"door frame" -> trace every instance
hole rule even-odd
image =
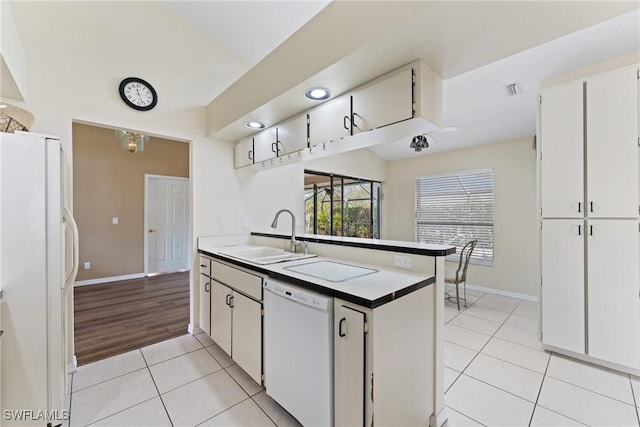
[[[148,264],[149,244],[149,235],[147,231],[149,227],[148,214],[149,184],[149,178],[171,179],[185,181],[186,181],[188,186],[188,200],[189,214],[185,217],[190,221],[187,225],[187,240],[188,246],[184,245],[187,252],[187,270],[191,270],[191,258],[192,246],[191,235],[192,228],[191,219],[192,221],[190,186],[191,178],[152,174],[144,174],[144,226],[143,230],[144,236],[144,276],[148,278],[149,272]]]

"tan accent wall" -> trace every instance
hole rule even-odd
[[[485,168],[494,168],[494,266],[470,264],[467,279],[469,284],[537,297],[539,280],[538,257],[538,239],[539,231],[536,210],[536,152],[532,148],[532,136],[521,139],[477,146],[389,162],[387,189],[388,220],[388,238],[395,240],[415,241],[415,180],[418,176]],[[455,268],[455,264],[447,261],[447,268]]]
[[[189,177],[189,143],[151,137],[143,152],[134,154],[122,150],[113,130],[109,129],[73,123],[73,170],[74,216],[78,224],[80,239],[80,267],[76,281],[140,273],[144,271],[144,175],[151,174],[184,177]],[[87,261],[91,262],[91,269],[83,270],[83,264]],[[119,225],[112,225],[112,217],[119,217]]]

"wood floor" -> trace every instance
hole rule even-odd
[[[74,288],[75,330],[75,352],[79,365],[83,365],[171,338],[187,333],[189,318],[189,272],[180,272],[130,280]]]

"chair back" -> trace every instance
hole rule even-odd
[[[474,239],[465,244],[460,253],[460,257],[459,264],[456,274],[457,281],[460,282],[466,281],[466,275],[467,269],[471,255],[478,241]]]

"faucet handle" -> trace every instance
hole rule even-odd
[[[308,255],[309,253],[309,243],[306,241],[304,241],[302,242],[303,246],[303,251],[304,255]]]

